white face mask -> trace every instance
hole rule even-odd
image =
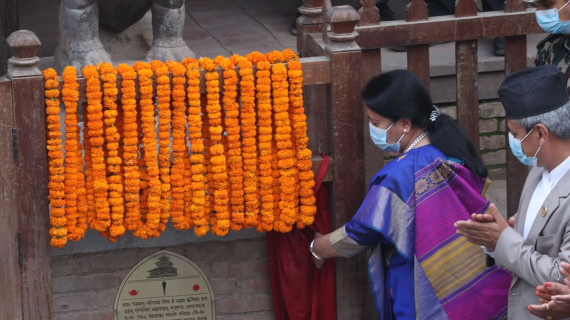
[[[536,10],[535,14],[538,25],[546,32],[553,34],[570,34],[570,21],[561,22],[559,16],[559,11],[563,9],[570,1],[568,1],[559,9]]]
[[[371,138],[375,145],[381,149],[385,151],[392,152],[400,152],[400,142],[405,134],[405,132],[396,143],[392,144],[387,143],[387,131],[392,128],[395,123],[394,121],[387,129],[382,129],[375,126],[369,121],[369,129]]]

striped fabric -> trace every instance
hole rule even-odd
[[[453,223],[459,219],[469,219],[471,213],[481,213],[487,210],[489,203],[477,191],[484,191],[482,181],[463,166],[438,159],[415,174],[415,191],[407,201],[408,205],[415,209],[415,256],[423,272],[417,272],[415,279],[416,296],[435,295],[440,304],[437,309],[442,308],[449,319],[505,319],[510,280],[507,272],[495,266],[489,268],[485,266],[485,255],[481,247],[470,243],[456,233]],[[416,314],[430,319],[431,310],[421,310],[423,304],[416,305]],[[427,309],[435,308],[428,304]]]

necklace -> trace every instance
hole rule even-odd
[[[424,131],[406,148],[407,149],[403,152],[405,153],[409,151],[421,140],[428,134],[426,133],[428,132]]]

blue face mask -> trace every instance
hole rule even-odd
[[[520,140],[514,138],[511,132],[509,132],[509,143],[511,150],[513,154],[519,161],[528,166],[537,167],[537,160],[536,156],[541,148],[543,146],[539,146],[533,157],[529,157],[522,151],[522,147],[521,142],[532,132],[533,128]]]
[[[564,22],[560,21],[558,12],[564,8],[570,1],[567,1],[560,9],[536,10],[535,13],[538,25],[546,32],[553,34],[570,34],[570,21],[566,21]]]
[[[385,151],[392,152],[400,152],[400,142],[404,135],[404,133],[396,143],[392,144],[387,143],[387,132],[395,123],[395,122],[390,125],[387,129],[383,129],[375,127],[370,121],[369,126],[370,135],[372,140],[376,146]]]

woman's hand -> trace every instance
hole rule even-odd
[[[540,318],[549,320],[562,319],[566,319],[570,314],[569,310],[561,306],[553,301],[537,305],[532,305],[526,306],[530,313]]]
[[[570,316],[570,288],[566,285],[553,282],[547,282],[542,285],[537,287],[535,292],[542,304],[540,305],[530,305],[526,308],[533,314],[544,319],[548,319],[549,320],[566,318]],[[561,270],[567,267],[570,267],[566,262],[566,266],[561,266]]]
[[[323,241],[323,235],[318,232],[315,232],[314,236],[313,249],[314,250],[313,252],[318,255],[315,248],[317,247],[317,242]],[[326,260],[327,259],[317,259],[314,254],[311,254],[313,261],[316,267],[316,268],[321,269],[324,264]]]
[[[537,286],[535,293],[539,298],[540,303],[547,303],[554,300],[554,296],[566,295],[570,294],[570,289],[567,285],[561,284],[554,282],[547,282],[543,285]]]

